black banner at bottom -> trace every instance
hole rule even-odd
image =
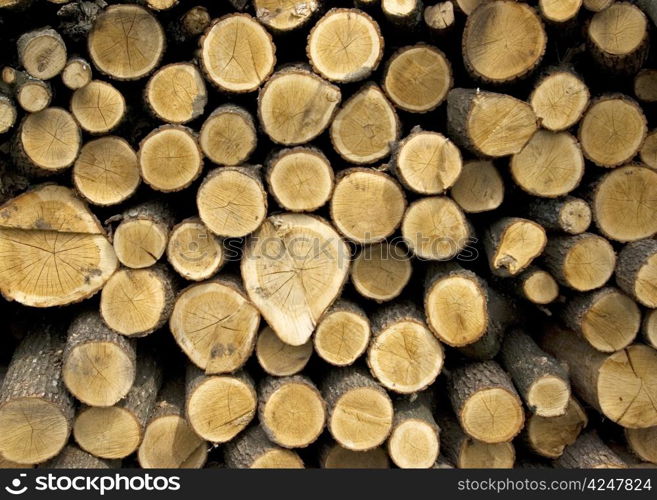
[[[233,496],[271,495],[289,500],[316,496],[341,500],[348,498],[392,498],[407,500],[412,496],[427,496],[439,498],[525,498],[529,495],[545,498],[559,498],[614,496],[623,498],[640,497],[657,498],[657,469],[595,470],[534,469],[514,470],[455,470],[439,469],[418,471],[400,470],[305,470],[301,471],[281,470],[240,470],[218,469],[188,470],[125,470],[117,471],[28,469],[30,470],[0,470],[0,498],[77,498],[128,499],[132,498],[189,499],[196,495],[203,495],[212,499]]]

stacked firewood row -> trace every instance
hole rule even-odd
[[[0,0],[0,293],[4,326],[0,334],[0,466],[192,468],[224,466],[229,468],[632,467],[657,463],[657,54],[653,47],[657,5],[651,1],[577,0],[453,0],[424,5],[420,0],[232,0],[228,1],[144,0],[121,3],[98,0]]]

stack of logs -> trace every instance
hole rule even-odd
[[[420,0],[229,0],[142,0],[124,3],[100,0],[0,0],[0,284],[3,325],[0,341],[0,466],[192,468],[224,466],[229,468],[627,467],[657,463],[657,129],[657,50],[651,48],[657,4],[648,0],[452,0],[424,6]]]

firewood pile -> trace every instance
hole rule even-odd
[[[657,2],[649,0],[454,0],[423,4],[421,0],[0,0],[0,314],[0,467],[109,468],[381,468],[642,467],[657,463],[657,43]]]

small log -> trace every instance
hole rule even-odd
[[[365,451],[374,449],[383,443],[391,432],[394,412],[392,403],[386,391],[361,369],[349,368],[334,369],[327,374],[323,381],[322,394],[327,404],[328,412],[327,426],[334,439],[343,447],[355,451]]]
[[[627,428],[644,428],[657,425],[657,411],[653,403],[657,394],[655,382],[657,363],[657,353],[650,347],[639,344],[635,344],[611,354],[605,354],[595,349],[587,342],[573,332],[549,325],[541,341],[541,347],[561,361],[568,365],[572,386],[580,397],[611,420]]]
[[[260,332],[256,343],[255,352],[258,362],[263,370],[270,375],[280,377],[295,375],[303,370],[307,364],[313,352],[313,344],[311,340],[299,346],[294,346],[284,343],[275,333],[270,327],[265,327]]]
[[[203,168],[203,156],[195,134],[191,129],[177,125],[164,125],[150,132],[141,142],[138,154],[142,178],[149,186],[158,191],[165,192],[173,192],[181,190],[187,187],[200,176]]]
[[[515,217],[509,217],[500,219],[488,227],[484,243],[491,271],[495,274],[504,277],[513,276],[518,274],[529,266],[534,259],[541,255],[547,243],[547,238],[544,228],[531,220]]]
[[[258,98],[258,116],[263,130],[274,142],[289,146],[303,144],[319,136],[330,125],[341,99],[341,90],[303,67],[291,67],[276,72],[267,82],[260,92]]]
[[[174,226],[170,233],[166,253],[168,262],[179,275],[187,280],[194,281],[201,281],[211,278],[222,268],[226,260],[226,254],[223,240],[211,233],[198,217],[193,217],[184,220]]]
[[[146,104],[155,117],[168,123],[183,124],[189,122],[201,116],[207,103],[207,93],[204,80],[196,65],[189,63],[174,63],[160,67],[151,77],[145,87],[144,96]]]
[[[218,278],[211,281],[191,285],[180,293],[176,299],[170,319],[169,327],[177,343],[193,363],[208,374],[230,373],[240,369],[254,351],[260,319],[260,313],[246,297],[240,285],[234,279]]]
[[[644,339],[646,343],[656,349],[657,349],[657,310],[649,310],[645,312],[644,317],[642,324],[642,334]]]
[[[471,160],[464,163],[460,174],[450,191],[451,198],[467,213],[479,213],[494,210],[500,206],[504,198],[505,189],[503,180],[499,172],[491,161],[483,160]]]
[[[21,123],[15,139],[15,155],[17,163],[22,166],[31,174],[35,176],[44,176],[59,172],[71,166],[74,162],[78,155],[82,141],[80,129],[72,115],[62,108],[50,107],[36,113],[28,114]],[[52,142],[51,137],[57,137],[60,141]]]
[[[627,468],[626,464],[610,449],[604,444],[595,431],[591,431],[583,434],[571,445],[566,447],[562,455],[556,462],[557,466],[562,468],[589,469]]]
[[[108,326],[116,332],[129,337],[145,337],[164,325],[171,314],[176,289],[172,274],[163,264],[145,269],[134,270],[128,269],[120,269],[110,278],[102,291],[100,301],[100,312],[103,319]]]
[[[617,1],[608,8],[594,14],[587,28],[588,43],[589,49],[597,63],[607,70],[628,74],[634,74],[641,68],[647,57],[649,49],[649,40],[648,21],[646,15],[637,7],[628,2]],[[623,36],[619,36],[622,32]]]
[[[592,200],[591,205],[594,220],[600,232],[605,236],[616,241],[625,242],[635,241],[653,236],[657,233],[657,218],[653,217],[654,211],[657,207],[657,171],[645,167],[640,164],[632,164],[615,169],[602,177],[594,186],[590,192]]]
[[[440,430],[433,416],[432,400],[428,391],[395,401],[395,413],[392,430],[388,442],[388,452],[394,464],[401,468],[424,469],[431,468],[436,463],[440,450]]]
[[[434,46],[422,43],[404,47],[393,54],[387,64],[383,80],[383,90],[395,106],[402,110],[413,113],[425,113],[433,110],[443,103],[453,84],[451,64],[443,52]]]
[[[199,144],[206,157],[216,164],[220,165],[237,166],[246,162],[255,149],[257,142],[257,134],[253,118],[250,113],[243,108],[230,104],[223,104],[210,113],[201,127],[199,134]]]
[[[307,56],[315,71],[324,78],[333,82],[348,83],[362,80],[368,77],[378,66],[383,54],[383,39],[377,22],[364,12],[357,9],[346,9],[339,8],[329,10],[313,27],[308,37],[307,49]],[[335,49],[342,46],[341,50]]]
[[[512,329],[506,334],[501,351],[501,358],[502,364],[512,377],[513,381],[529,410],[534,414],[545,417],[557,417],[565,414],[571,394],[568,373],[555,358],[541,350],[531,337],[519,329]]]
[[[648,427],[650,428],[636,429],[625,429],[625,435],[628,447],[632,453],[642,460],[653,464],[657,464],[657,427]]]
[[[0,135],[10,130],[15,124],[18,116],[16,107],[12,99],[6,95],[0,93]]]
[[[509,442],[522,430],[524,423],[524,414],[521,401],[508,374],[493,360],[473,363],[466,363],[448,373],[448,390],[451,403],[465,433],[478,440],[487,443],[498,443]]]
[[[344,169],[337,175],[334,192],[330,204],[330,214],[336,228],[347,238],[357,243],[368,244],[379,242],[392,235],[401,223],[406,207],[406,199],[403,191],[394,178],[382,172],[361,167]]]
[[[258,392],[259,398],[258,412],[260,425],[273,443],[285,448],[304,448],[316,441],[324,429],[326,418],[326,405],[315,385],[306,376],[296,375],[294,376],[277,378],[267,377],[260,383]]]
[[[647,103],[652,103],[657,102],[657,70],[644,68],[637,73],[634,78],[634,96],[641,101]]]
[[[528,207],[528,216],[548,230],[557,231],[575,235],[585,232],[590,226],[592,219],[592,215],[591,208],[585,200],[571,196],[546,199],[534,199],[529,202]]]
[[[249,297],[258,308],[269,325],[283,342],[296,346],[304,344],[309,340],[321,316],[340,294],[348,275],[350,255],[348,248],[335,230],[322,218],[299,214],[284,214],[270,216],[247,243],[241,263],[242,278]],[[290,304],[295,304],[291,310]]]
[[[159,64],[165,49],[165,33],[158,20],[147,10],[139,5],[131,4],[110,5],[97,15],[89,32],[87,42],[90,58],[97,69],[102,73],[116,80],[138,80],[150,74]],[[131,27],[129,31],[125,31],[127,26]]]
[[[441,194],[454,185],[461,174],[462,168],[462,158],[459,150],[452,142],[440,133],[425,131],[415,127],[408,136],[398,143],[393,154],[390,164],[394,173],[405,188],[424,195]]]
[[[381,0],[381,8],[387,20],[392,24],[399,29],[415,29],[421,20],[423,5],[421,0]]]
[[[66,390],[61,376],[62,356],[66,340],[55,324],[44,324],[26,335],[14,352],[0,390],[0,448],[4,460],[14,462],[24,466],[44,462],[59,454],[69,439],[74,411],[73,400]]]
[[[511,287],[512,291],[518,296],[534,304],[541,306],[547,305],[552,303],[559,297],[559,286],[553,276],[544,270],[536,266],[530,266],[528,269],[512,280]],[[502,286],[505,280],[503,280]]]
[[[311,147],[297,147],[278,151],[267,163],[266,179],[269,191],[281,207],[292,212],[313,212],[326,204],[333,193],[334,185],[334,175],[332,166],[324,154],[318,149]]]
[[[207,376],[199,369],[190,365],[187,370],[186,387],[186,417],[194,432],[203,439],[215,443],[225,443],[233,440],[251,421],[255,417],[257,402],[257,397],[253,382],[245,372],[241,372],[228,376]]]
[[[242,237],[254,232],[263,222],[267,214],[267,194],[261,178],[260,166],[243,166],[239,167],[223,167],[215,169],[206,176],[199,188],[196,197],[196,201],[200,219],[214,235],[224,237]]]
[[[334,366],[348,366],[353,364],[366,350],[369,344],[371,332],[369,319],[363,310],[354,303],[339,299],[321,318],[318,324],[313,337],[315,351],[323,360]]]
[[[606,287],[601,289],[574,297],[569,301],[561,314],[561,318],[565,325],[579,334],[596,349],[603,352],[616,352],[630,345],[634,340],[641,325],[641,313],[636,303],[629,297],[616,288]]]
[[[142,440],[147,420],[154,406],[162,381],[162,372],[154,357],[142,351],[138,355],[137,372],[135,381],[126,397],[114,406],[106,407],[85,407],[79,410],[75,420],[73,434],[79,446],[85,451],[100,458],[115,459],[123,458],[135,452]]]
[[[436,414],[436,421],[441,431],[441,451],[450,462],[460,469],[509,469],[513,468],[516,456],[515,449],[511,442],[495,443],[486,443],[472,438],[464,432],[454,415],[443,411]]]
[[[426,325],[420,311],[412,303],[398,303],[382,307],[372,318],[372,338],[367,355],[367,362],[373,376],[386,388],[392,391],[404,394],[411,394],[424,390],[433,383],[442,370],[445,355],[442,346]]]
[[[33,77],[37,79],[46,80],[50,79],[58,75],[64,69],[67,59],[67,51],[65,43],[59,33],[51,28],[47,27],[42,29],[25,33],[18,39],[17,44],[18,56],[22,67]]]
[[[562,285],[578,291],[589,291],[603,286],[612,276],[616,262],[616,257],[613,247],[606,239],[592,233],[585,232],[574,236],[555,236],[550,238],[543,255],[543,263],[552,276]]]
[[[632,242],[625,246],[619,254],[615,272],[616,280],[620,288],[644,306],[651,308],[657,308],[657,289],[655,285],[657,274],[657,241],[649,239]]]
[[[626,163],[636,155],[641,147],[647,135],[647,123],[643,111],[635,101],[625,95],[606,95],[593,101],[580,123],[579,130],[579,139],[584,155],[598,166],[605,167],[615,167]]]
[[[339,155],[348,162],[361,165],[374,163],[388,156],[392,150],[392,144],[398,140],[401,134],[401,124],[394,108],[380,88],[375,83],[367,83],[347,100],[336,114],[330,128],[330,137],[334,148]]]
[[[296,452],[278,447],[268,439],[264,430],[259,426],[254,426],[227,444],[224,452],[224,456],[227,466],[234,469],[297,469],[304,468],[304,463]]]
[[[467,247],[473,235],[473,230],[461,209],[451,198],[445,196],[423,197],[411,203],[404,215],[401,228],[401,233],[405,242],[412,252],[420,258],[430,260],[447,260],[454,257]]]
[[[260,23],[248,14],[234,13],[222,17],[213,21],[200,40],[199,64],[209,82],[222,91],[236,93],[254,92],[271,75],[276,61],[275,46],[270,35]]]
[[[444,36],[449,33],[454,29],[456,21],[455,9],[454,4],[450,1],[438,2],[434,5],[425,7],[423,14],[423,18],[424,22],[431,32],[439,36]]]
[[[70,108],[73,115],[83,130],[93,134],[105,134],[116,128],[124,118],[126,111],[126,103],[124,97],[115,87],[108,83],[100,80],[93,80],[85,86],[75,90],[71,99]]]
[[[83,198],[94,205],[103,206],[117,205],[125,201],[135,193],[141,182],[139,163],[137,154],[126,140],[117,136],[106,136],[86,142],[81,149],[80,153],[73,166],[73,182],[77,190]]]
[[[531,107],[526,103],[510,96],[477,90],[456,88],[449,92],[447,102],[447,115],[448,135],[460,146],[480,156],[489,157],[499,157],[519,153],[537,130],[538,120]],[[508,4],[512,2],[496,2]]]
[[[69,59],[61,74],[62,83],[69,89],[74,91],[83,87],[92,81],[92,70],[91,66],[86,59],[77,56]]]
[[[530,104],[540,122],[542,127],[555,132],[566,130],[579,122],[589,103],[590,95],[588,87],[580,77],[570,70],[557,68],[550,71],[538,81],[529,99]]]
[[[588,419],[586,413],[582,407],[572,396],[569,401],[564,414],[559,416],[547,417],[534,414],[528,416],[526,425],[522,438],[532,452],[547,458],[555,459],[561,456],[565,448],[575,442],[583,429],[588,425]]]
[[[466,67],[471,74],[485,82],[498,84],[513,81],[528,75],[540,62],[546,49],[547,37],[540,19],[533,8],[522,2],[508,1],[490,1],[482,4],[480,8],[475,9],[468,17],[463,34],[463,57]]]
[[[69,392],[86,405],[106,407],[114,405],[126,396],[135,380],[137,364],[135,346],[132,341],[110,330],[103,322],[98,312],[87,311],[77,316],[69,326],[65,349],[63,354],[62,377]]]
[[[575,189],[579,184],[584,173],[584,157],[577,141],[572,135],[566,132],[555,132],[539,130],[532,137],[522,150],[511,157],[510,169],[513,180],[526,192],[537,197],[553,198],[566,195]]]
[[[320,2],[316,0],[295,0],[291,2],[286,2],[282,0],[254,0],[253,3],[258,21],[270,29],[277,33],[286,33],[300,28],[307,24],[314,16],[320,6]]]
[[[137,455],[139,463],[142,468],[201,468],[205,464],[208,452],[206,443],[198,436],[194,432],[185,418],[184,410],[185,398],[185,385],[181,379],[171,379],[164,384],[151,411]]]
[[[363,297],[374,300],[379,303],[389,301],[400,295],[411,277],[412,267],[409,252],[398,244],[386,243],[378,243],[373,245],[364,246],[361,251],[352,262],[351,269],[351,280],[357,292]]]
[[[577,16],[582,6],[582,0],[539,0],[539,9],[542,17],[550,23],[561,26],[575,19]]]
[[[172,23],[170,30],[174,39],[182,44],[192,41],[196,41],[209,27],[212,21],[211,13],[202,5],[197,5],[188,10]]]

